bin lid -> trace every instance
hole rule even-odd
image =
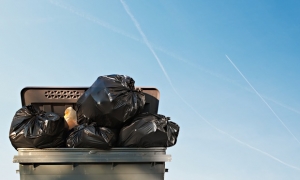
[[[21,98],[22,106],[26,106],[31,104],[38,106],[42,110],[49,112],[53,112],[59,114],[57,115],[63,116],[66,108],[70,106],[74,107],[77,101],[89,87],[26,87],[21,90]],[[144,112],[158,113],[158,107],[159,103],[160,93],[158,89],[154,87],[136,87],[141,89],[144,93],[146,102],[144,108]]]

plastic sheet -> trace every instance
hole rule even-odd
[[[122,147],[141,147],[145,148],[150,147],[170,147],[176,144],[179,131],[179,127],[176,123],[172,122],[169,118],[159,114],[143,113],[134,118],[133,123],[127,126],[124,126],[120,131],[118,145]]]
[[[76,104],[76,108],[78,119],[79,124],[87,123],[96,122],[98,126],[102,127],[119,128],[129,119],[143,110],[145,103],[145,96],[140,90],[136,90],[134,86],[135,81],[131,77],[122,75],[108,75],[106,76],[100,76],[93,84],[79,99]]]
[[[89,125],[85,124],[79,125],[75,127],[73,132],[71,133],[67,139],[67,147],[74,148],[93,148],[104,149],[108,149],[113,146],[116,141],[116,137],[115,132],[108,128],[102,127],[96,127],[96,123],[93,123]]]
[[[64,119],[52,112],[46,112],[42,111],[36,107],[29,105],[30,106],[25,106],[18,110],[15,115],[12,121],[9,136],[10,141],[15,149],[20,148],[48,148],[65,147],[65,141],[68,131],[68,127]]]

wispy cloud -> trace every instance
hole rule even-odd
[[[129,15],[135,26],[139,32],[148,48],[152,53],[159,65],[168,81],[170,85],[179,98],[189,107],[203,120],[210,126],[219,132],[226,135],[235,141],[251,149],[261,153],[261,154],[265,155],[270,158],[284,165],[289,167],[300,171],[300,168],[289,164],[285,162],[266,152],[252,146],[240,140],[226,132],[218,128],[212,124],[207,120],[200,114],[196,110],[196,109],[187,102],[178,92],[173,85],[173,84],[165,69],[162,64],[160,60],[153,49],[148,40],[146,36],[142,30],[138,22],[131,12],[129,8],[126,3],[122,0],[120,0],[127,14]]]
[[[239,73],[248,84],[253,90],[260,98],[271,111],[279,121],[290,134],[300,145],[300,142],[287,126],[285,124],[281,119],[275,112],[271,107],[260,94],[252,85],[242,73],[238,68],[227,55],[225,55],[226,57],[229,61]]]

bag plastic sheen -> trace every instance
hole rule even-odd
[[[18,110],[15,115],[12,121],[9,136],[10,140],[12,144],[15,149],[20,148],[46,148],[65,147],[65,141],[68,131],[68,127],[64,119],[52,112],[46,112],[42,111],[36,107],[29,105],[30,106],[25,106]]]
[[[103,127],[115,128],[119,128],[129,119],[143,110],[145,103],[145,95],[140,91],[135,89],[134,85],[135,81],[131,77],[122,75],[109,75],[105,76],[100,76],[86,92],[81,96],[77,102],[76,107],[77,115],[79,124],[87,123],[96,122],[98,126]]]
[[[113,145],[116,141],[116,136],[114,132],[108,128],[102,127],[98,127],[97,128],[96,123],[93,123],[89,125],[85,124],[79,125],[75,127],[73,132],[71,133],[67,139],[67,147],[74,148],[91,148],[108,149],[113,146]]]
[[[133,123],[127,126],[123,127],[120,131],[118,145],[122,147],[145,147],[143,148],[152,147],[170,147],[176,144],[179,131],[179,126],[175,123],[169,120],[169,118],[162,115],[149,113],[143,113],[134,118]]]

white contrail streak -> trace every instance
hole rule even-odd
[[[109,24],[109,23],[103,21],[82,11],[78,10],[71,6],[65,3],[60,2],[62,1],[49,0],[49,2],[56,6],[69,11],[70,12],[77,15],[78,16],[86,19],[92,22],[112,31],[119,34],[129,38],[135,41],[145,44],[146,43],[142,40]],[[183,58],[178,56],[171,52],[165,50],[165,49],[157,47],[152,45],[152,49],[153,48],[162,52],[167,55],[187,64],[194,68],[198,69],[206,73],[223,80],[234,84],[240,87],[240,88],[244,88],[242,86],[236,83],[232,80],[220,74],[215,73],[199,66],[199,65],[192,63],[189,61]],[[295,109],[266,97],[262,96],[266,99],[270,100],[279,105],[294,112],[300,115],[300,111],[295,110]]]
[[[300,142],[296,137],[285,124],[281,119],[274,111],[270,106],[264,99],[256,90],[252,85],[242,73],[238,68],[227,55],[225,55],[226,57],[229,61],[239,73],[248,84],[253,90],[260,98],[267,106],[275,116],[281,123],[289,133],[293,136],[296,141],[300,144]]]
[[[67,10],[81,17],[93,22],[97,24],[114,32],[129,38],[134,40],[136,41],[140,41],[140,39],[121,30],[93,16],[87,14],[81,11],[77,10],[73,7],[69,5],[65,4],[61,2],[50,0],[50,4],[51,3],[59,7]]]
[[[207,120],[200,114],[195,110],[193,106],[192,106],[188,103],[176,92],[176,93],[183,102],[189,107],[203,120],[210,126],[214,129],[223,134],[224,134],[232,139],[237,142],[245,146],[262,154],[267,156],[272,159],[280,163],[289,167],[300,171],[300,168],[289,164],[283,161],[268,153],[252,146],[242,141],[226,132],[218,128],[212,124]]]
[[[174,91],[183,102],[189,107],[203,120],[210,126],[219,132],[224,134],[228,136],[232,139],[241,144],[246,146],[247,147],[263,154],[267,156],[280,163],[289,167],[300,171],[300,168],[289,164],[275,157],[268,153],[254,147],[238,139],[224,131],[219,129],[212,124],[199,114],[190,104],[185,101],[177,91],[173,85],[172,82],[163,66],[160,60],[153,49],[144,33],[143,32],[139,24],[135,18],[130,11],[129,8],[126,3],[122,0],[120,0],[126,12],[130,17],[140,34],[145,42],[145,43],[154,56],[167,79],[169,83]]]
[[[298,114],[300,114],[300,111],[286,105],[276,101],[267,97],[263,96],[264,98],[270,100],[268,101],[272,101],[272,102],[285,108]]]
[[[73,7],[67,4],[60,2],[52,0],[49,0],[49,2],[59,7],[67,10],[75,14],[92,22],[110,30],[114,32],[129,38],[136,41],[144,44],[145,42],[138,38],[113,26],[95,17],[83,12],[84,11],[77,10]],[[234,81],[223,76],[224,75],[217,74],[201,67],[200,67],[196,64],[194,64],[187,60],[178,56],[171,52],[169,52],[164,49],[158,47],[152,46],[155,49],[160,51],[166,54],[191,66],[211,75],[226,81],[236,84]],[[275,103],[300,115],[300,111],[296,110],[295,109],[283,104],[269,98],[265,97],[264,98],[274,102]]]
[[[169,83],[175,92],[177,93],[176,89],[174,88],[173,84],[164,68],[160,60],[153,49],[147,38],[143,32],[139,24],[135,18],[130,11],[128,6],[127,6],[123,0],[120,0],[120,1],[122,4],[125,10],[130,17],[137,29],[142,37],[144,41],[144,42],[151,52],[157,61],[159,65],[167,79]]]

